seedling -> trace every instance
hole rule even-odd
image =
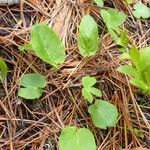
[[[50,28],[45,24],[37,24],[32,27],[31,35],[31,39],[29,44],[25,44],[25,45],[20,47],[21,50],[28,49],[26,50],[34,51],[36,55],[44,61],[55,67],[59,66],[58,65],[63,63],[65,59],[65,49],[62,43],[59,38],[51,28]]]
[[[96,79],[94,77],[86,76],[82,78],[82,82],[83,86],[82,90],[82,94],[85,99],[91,103],[93,102],[93,95],[100,97],[102,96],[101,91],[98,89],[94,87],[93,87],[96,83]]]
[[[120,12],[114,9],[111,9],[105,10],[104,9],[100,11],[101,16],[103,20],[106,25],[109,32],[111,36],[117,44],[119,38],[118,35],[120,35],[120,26],[122,25],[126,18],[125,14],[122,12]]]
[[[23,98],[31,100],[34,99],[39,98],[42,94],[42,88],[44,88],[46,86],[47,82],[44,76],[41,75],[37,73],[34,73],[30,74],[26,74],[21,77],[19,84],[20,87],[18,91],[18,96],[22,97]]]
[[[96,100],[95,103],[89,106],[88,111],[90,114],[92,118],[92,120],[95,126],[102,129],[106,129],[108,127],[114,127],[116,124],[118,116],[118,112],[116,107],[108,102],[103,100]],[[93,101],[93,95],[100,97],[102,96],[101,91],[93,87],[93,86],[96,82],[96,78],[87,76],[82,78],[82,82],[83,86],[82,90],[82,94],[86,100],[90,102],[91,104]]]
[[[3,59],[0,58],[0,79],[2,83],[5,79],[7,75],[7,66],[5,62],[4,63]]]
[[[143,3],[139,2],[140,3],[135,4],[133,8],[134,8],[134,11],[132,12],[135,17],[137,18],[141,18],[146,19],[150,17],[150,8],[149,8],[145,5]]]
[[[88,57],[94,55],[96,53],[98,46],[98,28],[97,24],[93,18],[91,16],[87,15],[83,17],[80,24],[79,28],[78,39],[78,46],[80,53],[83,57]]]
[[[63,129],[59,138],[59,150],[96,150],[96,146],[94,137],[92,133],[89,129],[83,128],[78,128],[71,126],[69,127],[67,127]]]
[[[150,60],[149,62],[150,54],[150,47],[144,48],[144,49],[140,51],[137,48],[133,47],[135,48],[131,48],[131,50],[125,55],[124,59],[126,58],[132,61],[132,66],[126,65],[120,66],[117,70],[122,73],[131,76],[131,79],[129,81],[131,84],[137,87],[144,93],[150,94]]]
[[[133,129],[134,135],[138,138],[143,138],[144,134],[142,130],[139,130],[136,128]]]
[[[104,4],[103,0],[94,0],[94,1],[98,6],[103,7],[104,5]]]

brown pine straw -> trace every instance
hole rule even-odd
[[[0,91],[0,150],[35,150],[50,149],[54,150],[58,149],[58,138],[62,128],[69,125],[73,125],[77,127],[88,127],[93,133],[95,137],[97,146],[97,150],[120,150],[121,148],[125,150],[141,150],[150,149],[150,96],[139,94],[139,90],[130,85],[128,77],[121,74],[116,71],[117,67],[123,64],[130,64],[130,62],[121,60],[117,57],[120,55],[119,50],[109,35],[99,14],[99,8],[88,1],[64,0],[22,0],[20,5],[0,7],[0,55],[7,63],[9,70],[7,78],[4,84],[1,84]],[[52,69],[51,66],[42,61],[29,52],[22,53],[18,50],[18,46],[29,41],[31,26],[40,22],[45,22],[57,33],[65,45],[67,56],[64,64],[60,65],[57,71]],[[82,89],[81,78],[85,75],[95,76],[97,80],[97,88],[101,89],[104,99],[117,106],[119,113],[118,123],[115,128],[111,128],[106,130],[102,130],[95,128],[87,111],[88,104],[83,98],[81,94],[81,87]],[[130,41],[129,48],[134,44],[140,49],[150,45],[150,27],[149,20],[136,20],[132,15],[132,6],[126,6],[122,1],[116,0],[105,0],[105,8],[113,7],[125,12],[128,17],[122,28],[126,29]],[[82,58],[77,47],[77,38],[78,28],[81,18],[86,14],[90,14],[97,22],[99,26],[99,47],[96,55],[87,59]],[[19,77],[24,74],[33,72],[38,72],[44,75],[48,81],[48,84],[44,91],[43,97],[36,101],[25,101],[17,96]],[[134,134],[133,130],[135,127],[143,132],[143,138],[137,138]]]

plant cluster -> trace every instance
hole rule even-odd
[[[130,60],[132,63],[132,65],[123,65],[116,69],[120,72],[131,76],[130,83],[139,88],[143,92],[150,95],[150,60],[149,62],[150,54],[150,47],[144,48],[139,51],[135,46],[129,50],[127,49],[129,41],[125,30],[121,30],[121,26],[126,18],[125,14],[114,9],[103,9],[99,12],[106,26],[109,33],[113,39],[116,44],[122,47],[120,50],[122,53],[121,58]],[[45,62],[51,65],[56,68],[65,61],[66,54],[64,46],[59,38],[54,31],[45,24],[41,23],[33,26],[31,31],[30,42],[18,48],[22,51],[27,50],[38,57]],[[117,122],[118,116],[118,111],[116,107],[112,104],[104,100],[99,99],[102,95],[101,91],[93,86],[96,84],[96,80],[94,77],[86,76],[82,78],[82,95],[89,104],[88,111],[95,127],[102,129],[106,129],[109,127],[115,127]],[[67,127],[63,129],[59,138],[59,146],[60,150],[96,150],[96,145],[94,137],[91,131],[87,128],[78,128],[71,126],[73,127]],[[93,55],[97,52],[98,46],[98,26],[94,18],[89,15],[85,15],[82,19],[79,27],[78,38],[78,47],[80,54],[84,57],[89,57]],[[37,73],[29,73],[21,76],[19,84],[18,96],[28,100],[38,99],[42,94],[43,88],[47,86],[47,82],[44,76]],[[133,15],[137,18],[150,18],[150,9],[142,3],[137,3],[134,7]],[[4,61],[0,58],[0,68],[1,70],[0,79],[3,83],[7,74],[7,66]],[[101,0],[93,0],[98,6],[102,7],[105,3]],[[132,2],[131,0],[125,0],[128,4]],[[135,130],[136,134],[139,135],[138,130]]]

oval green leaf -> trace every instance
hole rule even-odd
[[[92,120],[95,126],[102,129],[106,129],[108,127],[115,127],[116,123],[117,123],[118,113],[117,108],[113,105],[106,101],[102,100],[96,100],[94,104],[89,107],[88,111],[90,114],[92,118]]]
[[[67,127],[63,129],[59,138],[59,150],[96,150],[96,146],[94,137],[92,133],[89,129],[83,128],[77,129],[79,128],[73,127]]]
[[[98,28],[97,24],[93,18],[89,15],[87,15],[83,17],[80,24],[79,28],[78,39],[78,46],[80,53],[83,57],[88,57],[94,55],[96,53],[98,46]]]
[[[56,35],[54,31],[45,24],[37,24],[32,27],[31,36],[31,43],[32,47],[34,50],[37,56],[43,60],[44,61],[50,64],[55,67],[59,66],[58,65],[63,63],[65,59],[65,49],[61,41],[57,35]]]

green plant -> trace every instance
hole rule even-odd
[[[83,17],[80,24],[79,28],[78,39],[78,46],[80,53],[83,57],[88,57],[94,55],[96,53],[98,46],[98,28],[97,24],[93,18],[89,15],[87,15]]]
[[[63,129],[59,138],[59,150],[96,150],[96,146],[94,137],[92,133],[89,129],[83,128],[79,128],[79,129],[75,127],[70,127],[72,126],[68,127],[67,127]]]
[[[114,127],[116,125],[118,116],[118,112],[116,107],[110,103],[106,101],[102,100],[96,100],[94,104],[90,106],[89,105],[88,111],[90,114],[92,118],[92,120],[95,126],[102,129],[106,129],[108,127]]]
[[[136,128],[133,129],[134,135],[138,138],[143,138],[144,134],[142,130],[139,130]]]
[[[133,1],[134,0],[124,0],[129,4],[131,4]]]
[[[44,61],[50,64],[55,67],[59,66],[58,65],[63,63],[65,59],[65,49],[62,43],[59,38],[51,28],[50,28],[45,24],[39,24],[32,26],[32,27],[30,43],[20,47],[21,50],[27,49],[35,52],[36,55]]]
[[[131,79],[129,81],[131,84],[137,87],[144,93],[150,94],[150,60],[149,62],[150,54],[150,47],[145,48],[139,51],[137,48],[134,47],[130,49],[130,51],[125,53],[124,58],[124,59],[128,59],[131,60],[132,64],[132,66],[127,65],[123,65],[118,68],[117,70],[122,73],[131,76]]]
[[[118,112],[116,107],[108,102],[103,100],[96,100],[95,103],[89,106],[88,111],[90,114],[92,118],[92,120],[95,126],[102,129],[106,129],[108,127],[114,127],[116,124],[118,116]],[[82,78],[82,82],[83,86],[82,90],[82,94],[86,100],[90,102],[91,104],[93,101],[93,95],[100,97],[102,96],[101,91],[93,87],[93,86],[96,82],[96,79],[93,77],[86,76]]]
[[[117,44],[121,46],[123,48],[120,48],[121,53],[122,52],[126,52],[127,50],[128,45],[129,41],[128,36],[127,38],[126,30],[123,30],[121,33],[120,37],[117,42]]]
[[[103,0],[94,0],[94,1],[98,6],[103,7],[104,5],[104,4]]]
[[[18,96],[19,96],[26,99],[31,99],[29,100],[39,98],[42,94],[42,88],[44,88],[46,86],[47,82],[44,76],[41,75],[37,73],[33,73],[29,74],[26,74],[22,76],[21,76],[19,84],[20,87],[18,91]]]
[[[133,12],[132,12],[135,17],[137,18],[141,18],[145,19],[150,17],[150,8],[149,8],[145,5],[143,3],[139,2],[140,3],[135,4],[133,8],[134,8]]]
[[[120,12],[115,9],[110,9],[106,10],[102,9],[100,12],[102,18],[107,27],[108,30],[111,36],[117,44],[119,37],[117,36],[121,34],[120,30],[120,26],[122,25],[126,18],[125,14],[122,12]]]
[[[86,76],[82,78],[82,83],[83,87],[82,90],[82,94],[86,100],[90,102],[91,104],[93,101],[93,95],[100,97],[102,96],[101,91],[98,89],[94,87],[93,87],[96,83],[96,79],[94,77]]]
[[[2,83],[7,75],[7,66],[5,62],[4,62],[2,58],[0,58],[0,79]]]

